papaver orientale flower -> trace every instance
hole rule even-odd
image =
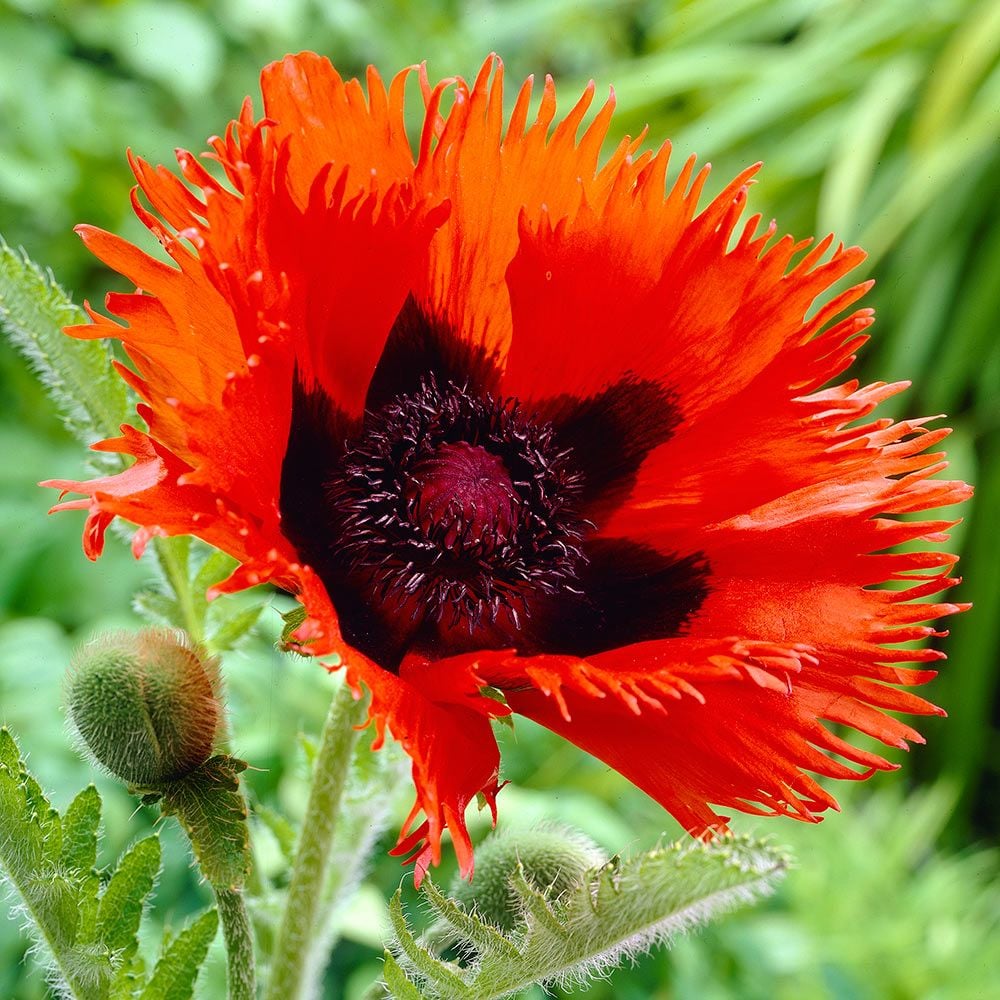
[[[402,71],[386,89],[376,72],[345,83],[327,60],[306,52],[267,66],[262,75],[264,117],[256,118],[250,101],[203,161],[179,151],[180,176],[133,156],[135,211],[173,260],[167,265],[115,235],[84,225],[78,230],[92,252],[136,286],[71,335],[119,338],[133,365],[118,370],[141,398],[138,426],[94,447],[133,458],[125,472],[104,478],[48,484],[83,495],[56,508],[88,510],[84,549],[96,558],[114,516],[136,523],[135,553],[154,535],[195,534],[241,562],[220,592],[268,582],[297,595],[308,615],[293,637],[302,651],[346,666],[351,684],[368,688],[379,741],[387,727],[412,756],[417,799],[396,850],[415,853],[418,876],[436,859],[447,827],[464,873],[473,867],[464,809],[480,793],[495,809],[500,757],[490,721],[513,711],[536,720],[616,768],[698,835],[725,827],[713,806],[813,821],[836,801],[811,775],[856,779],[894,765],[836,735],[825,723],[844,724],[898,748],[920,735],[885,711],[938,712],[903,686],[925,683],[934,672],[899,665],[940,659],[940,652],[897,644],[938,634],[923,622],[961,609],[932,599],[950,585],[950,555],[886,550],[910,539],[939,540],[951,522],[897,517],[963,500],[966,485],[937,479],[945,431],[921,421],[868,418],[905,384],[829,384],[851,364],[872,312],[850,310],[868,287],[857,284],[810,313],[811,304],[864,258],[861,249],[780,238],[756,216],[740,224],[754,165],[698,211],[707,171],[688,160],[667,188],[668,145],[652,153],[626,137],[600,162],[613,99],[583,128],[593,87],[559,121],[551,79],[529,119],[530,79],[504,119],[501,62],[490,57],[471,86],[458,77],[431,86],[423,69]],[[426,111],[415,152],[404,129],[404,89],[415,71]]]

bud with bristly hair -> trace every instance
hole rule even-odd
[[[475,909],[479,916],[506,932],[515,928],[521,919],[523,905],[511,885],[512,878],[520,873],[528,884],[540,891],[551,901],[556,901],[571,889],[579,885],[587,874],[607,862],[607,854],[583,833],[557,824],[546,824],[532,828],[494,833],[477,848],[475,874],[471,883],[457,876],[451,887],[451,896],[468,910]]]
[[[123,781],[138,788],[151,788],[182,777],[202,765],[210,756],[223,719],[217,663],[182,632],[168,629],[145,629],[138,632],[121,631],[98,637],[75,652],[65,680],[65,701],[70,723],[98,764]]]

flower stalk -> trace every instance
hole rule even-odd
[[[365,701],[356,698],[350,686],[345,681],[337,691],[331,703],[314,766],[309,800],[301,832],[284,911],[275,948],[266,1000],[297,1000],[303,995],[310,945],[314,934],[318,932],[317,919],[322,890],[326,881],[334,836],[338,823],[340,806],[348,779],[352,754],[359,734],[355,727],[364,717]]]
[[[221,920],[227,955],[228,989],[230,1000],[256,1000],[256,988],[254,944],[253,934],[243,894],[240,889],[213,886],[217,907]]]

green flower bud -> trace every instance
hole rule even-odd
[[[521,905],[511,885],[511,878],[520,870],[528,883],[546,895],[550,901],[556,901],[570,889],[580,884],[587,872],[606,863],[607,855],[602,849],[582,833],[555,825],[545,825],[540,827],[495,833],[476,848],[474,877],[470,883],[458,877],[451,886],[451,896],[468,910],[474,909],[481,917],[505,931],[513,929],[521,919]]]
[[[100,766],[126,783],[146,789],[183,776],[206,761],[211,754],[222,719],[217,664],[182,632],[163,629],[146,629],[136,633],[122,631],[97,638],[75,652],[65,678],[65,702],[71,724]]]

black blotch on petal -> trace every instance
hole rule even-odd
[[[583,475],[583,487],[579,501],[581,513],[599,525],[603,518],[623,502],[633,487],[637,471],[650,451],[669,440],[681,420],[675,393],[659,383],[627,373],[622,379],[595,395],[584,399],[563,396],[544,401],[538,407],[539,416],[553,423],[561,447],[573,448],[573,462]]]
[[[293,384],[291,420],[287,447],[282,466],[279,506],[282,517],[282,531],[308,563],[322,573],[327,547],[323,533],[318,527],[326,523],[325,504],[325,485],[336,468],[345,450],[347,440],[359,432],[358,424],[337,407],[334,401],[318,387],[306,389],[296,372]]]
[[[384,665],[395,666],[399,663],[401,638],[397,627],[408,623],[379,614],[370,605],[363,590],[347,579],[335,559],[330,544],[328,494],[330,480],[338,472],[349,441],[355,439],[362,431],[360,421],[348,417],[320,387],[305,388],[297,373],[293,385],[292,412],[287,449],[282,467],[279,507],[282,515],[282,532],[293,544],[303,560],[319,574],[337,611],[341,631],[347,641]]]
[[[445,321],[427,316],[410,294],[397,315],[370,383],[366,403],[367,410],[375,412],[398,397],[419,393],[423,381],[431,373],[441,387],[452,383],[479,395],[494,391],[500,378],[496,358],[460,339]]]
[[[673,637],[681,633],[685,624],[698,610],[709,592],[710,568],[702,553],[682,557],[665,555],[648,546],[626,539],[596,539],[583,546],[589,561],[581,573],[578,584],[582,596],[567,594],[547,603],[534,625],[534,638],[537,648],[521,652],[565,652],[583,657],[636,643]]]

